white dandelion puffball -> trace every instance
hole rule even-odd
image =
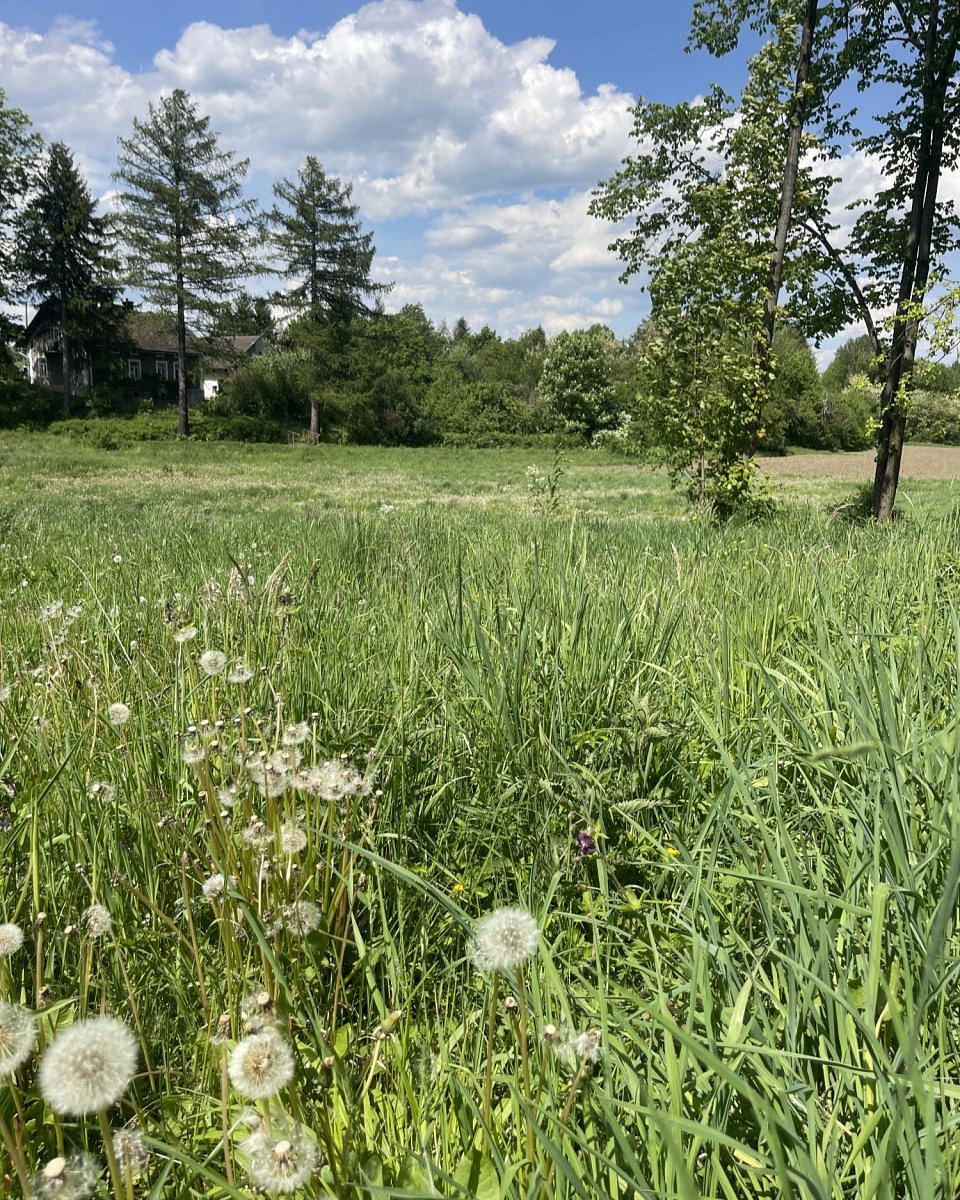
[[[0,1077],[11,1075],[30,1058],[36,1039],[36,1020],[33,1013],[21,1006],[0,1001]]]
[[[233,1050],[228,1067],[228,1075],[235,1089],[249,1099],[258,1100],[273,1096],[290,1082],[294,1073],[294,1063],[291,1050],[285,1039],[273,1029],[253,1034],[242,1039]]]
[[[68,1159],[61,1156],[52,1159],[30,1180],[30,1195],[37,1200],[83,1200],[93,1194],[101,1168],[93,1157],[84,1152]]]
[[[64,1115],[79,1116],[108,1109],[123,1095],[136,1070],[139,1056],[137,1041],[127,1025],[113,1017],[97,1017],[79,1021],[57,1036],[42,1057],[37,1078],[41,1094],[54,1111]]]
[[[285,1194],[292,1193],[305,1184],[316,1171],[319,1159],[316,1143],[311,1135],[301,1127],[285,1128],[281,1124],[270,1131],[262,1127],[250,1134],[243,1144],[242,1150],[248,1157],[247,1169],[252,1181],[257,1188],[266,1192]]]
[[[200,657],[200,665],[203,671],[209,676],[215,676],[221,673],[226,665],[226,657],[223,652],[215,650],[207,650]]]
[[[196,638],[198,631],[195,626],[187,626],[177,630],[173,636],[175,643],[182,645]]]
[[[113,1150],[122,1175],[126,1177],[128,1173],[132,1179],[136,1179],[144,1170],[149,1159],[149,1149],[143,1135],[138,1128],[130,1127],[114,1131],[112,1138]]]
[[[298,825],[286,824],[280,828],[279,842],[282,851],[287,857],[300,853],[307,845],[307,835],[304,829]]]
[[[0,958],[12,956],[23,946],[24,936],[21,928],[12,922],[5,924],[0,924]]]
[[[202,892],[205,898],[212,901],[221,897],[224,893],[226,881],[223,873],[216,873],[205,879],[201,887]]]
[[[111,932],[113,923],[109,910],[103,904],[93,904],[86,910],[84,915],[89,936],[94,939],[101,937]]]
[[[130,710],[128,706],[120,701],[110,705],[107,711],[107,716],[109,721],[113,726],[118,727],[126,723],[130,718]]]
[[[236,659],[227,676],[227,681],[232,684],[242,684],[247,682],[253,678],[254,672],[250,666],[240,659]]]
[[[307,722],[302,721],[297,723],[288,725],[284,728],[282,735],[282,744],[285,746],[300,745],[310,737],[310,727]]]
[[[505,971],[514,969],[524,964],[536,953],[539,937],[539,931],[535,919],[527,910],[519,907],[502,907],[482,918],[476,925],[471,953],[475,964],[482,972]]]

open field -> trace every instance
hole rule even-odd
[[[685,515],[661,475],[583,453],[565,463],[556,515],[545,514],[525,468],[551,462],[531,453],[170,445],[107,452],[39,437],[0,440],[0,1080],[0,1194],[20,1195],[43,1162],[91,1153],[102,1197],[433,1197],[520,1200],[658,1197],[941,1198],[960,1192],[960,944],[956,919],[960,880],[960,519],[953,477],[905,484],[902,520],[880,530],[829,518],[851,480],[785,478],[781,513],[765,525],[718,528]],[[50,1077],[67,1029],[103,1011],[123,1021],[135,1046],[135,1072],[87,1106],[63,1103],[64,1076]],[[136,1123],[150,1156],[143,1167],[108,1161],[107,1134]],[[4,1058],[16,1020],[29,1025],[18,1059]],[[526,909],[478,931],[476,922],[503,905]]]

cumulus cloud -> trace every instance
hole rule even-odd
[[[0,74],[11,102],[25,109],[47,137],[68,142],[96,191],[108,198],[118,134],[125,135],[150,102],[177,86],[188,90],[228,147],[251,161],[251,184],[267,200],[271,180],[294,173],[307,152],[316,155],[332,173],[353,181],[364,221],[376,225],[380,247],[388,251],[391,223],[416,216],[423,224],[425,244],[396,256],[393,304],[416,298],[452,317],[460,300],[477,319],[504,324],[557,320],[541,296],[564,295],[568,314],[618,314],[616,261],[606,249],[610,233],[586,215],[589,186],[613,171],[630,148],[630,96],[609,84],[585,95],[574,72],[549,62],[555,43],[543,36],[507,44],[491,34],[476,15],[460,12],[454,0],[376,0],[321,33],[306,31],[280,38],[266,24],[229,30],[202,20],[187,26],[173,47],[159,49],[146,69],[135,73],[121,66],[109,41],[89,22],[59,22],[43,33],[0,23]],[[381,275],[395,266],[381,260]]]

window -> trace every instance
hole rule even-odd
[[[172,378],[175,382],[179,377],[179,363],[176,359],[172,361]]]
[[[158,378],[166,381],[168,378],[168,365],[166,360],[157,359],[156,364],[156,374]]]
[[[127,363],[127,374],[129,379],[134,380],[141,380],[141,363],[140,359],[130,359]]]
[[[47,360],[45,355],[41,355],[37,357],[36,365],[38,378],[45,379],[48,377],[48,367]]]

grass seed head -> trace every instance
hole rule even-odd
[[[29,1058],[36,1040],[36,1021],[33,1014],[21,1006],[0,1001],[0,1077],[12,1075]]]
[[[108,1109],[123,1095],[136,1071],[138,1056],[137,1041],[126,1024],[112,1017],[96,1017],[77,1022],[55,1038],[42,1057],[37,1078],[41,1094],[55,1112],[71,1116],[79,1116]]]
[[[536,952],[539,939],[539,932],[535,919],[527,910],[519,907],[502,907],[482,918],[476,925],[471,952],[474,963],[484,973],[513,970],[527,962]]]

